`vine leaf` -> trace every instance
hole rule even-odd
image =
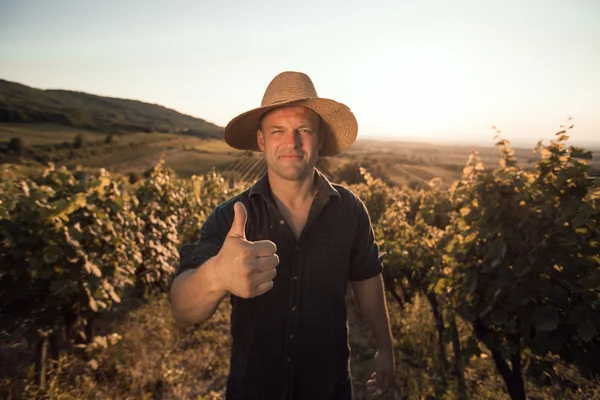
[[[535,308],[533,316],[533,321],[537,329],[543,331],[552,331],[556,329],[558,325],[559,320],[558,316],[554,307],[548,306],[543,306]]]

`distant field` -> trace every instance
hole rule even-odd
[[[366,140],[354,144],[347,152],[348,156],[365,157],[381,160],[389,160],[394,159],[398,162],[416,165],[435,166],[445,166],[449,165],[464,166],[473,151],[477,151],[480,158],[486,168],[496,168],[499,164],[499,153],[497,148],[491,146],[489,147],[459,145],[449,145],[406,142],[390,142]],[[519,148],[514,148],[516,159],[525,166],[535,163],[539,158],[539,151],[536,156],[532,153],[533,147],[531,149]],[[589,161],[590,165],[600,167],[600,149],[586,149],[593,151],[594,158]]]
[[[148,168],[157,163],[160,159],[161,151],[157,148],[142,147],[134,149],[129,149],[101,155],[93,156],[83,159],[79,159],[65,162],[65,165],[72,167],[79,165],[86,167],[99,168],[105,168],[110,171],[123,173],[136,172],[140,172]]]
[[[365,156],[378,154],[378,157],[389,158],[404,159],[410,161],[415,164],[446,164],[465,165],[470,155],[473,151],[477,151],[484,164],[490,167],[494,167],[498,165],[498,150],[494,147],[489,147],[457,145],[445,145],[411,142],[392,142],[366,140],[361,143],[357,143],[348,150],[349,154]],[[515,149],[515,155],[520,160],[526,161],[534,159],[531,149]]]
[[[15,137],[22,138],[26,146],[53,144],[57,144],[66,141],[72,142],[78,134],[82,134],[86,140],[96,141],[104,139],[107,135],[87,130],[78,128],[73,128],[52,124],[4,123],[0,123],[0,141],[8,141]]]
[[[197,150],[209,152],[238,153],[240,154],[244,152],[233,148],[232,148],[225,143],[225,141],[213,140],[207,140],[199,142],[201,143],[197,145],[196,144],[195,149]]]
[[[65,157],[62,164],[72,167],[79,165],[87,167],[99,168],[103,167],[112,172],[126,173],[141,172],[154,165],[163,157],[167,167],[172,168],[180,175],[186,177],[205,172],[213,167],[222,170],[244,152],[228,147],[222,140],[210,139],[202,139],[194,136],[163,133],[133,133],[113,136],[113,145],[104,145],[107,134],[81,129],[49,124],[0,123],[0,142],[6,142],[15,137],[21,138],[26,146],[40,146],[57,145],[67,142],[72,143],[80,133],[86,142],[93,144],[100,144],[100,147],[92,146],[87,149],[87,155],[83,157],[68,157],[68,150],[53,150],[53,155]]]
[[[47,123],[0,123],[0,141],[7,141],[15,137],[19,137],[23,139],[26,145],[34,145],[57,144],[66,141],[71,141],[79,134],[83,134],[85,139],[92,141],[104,140],[108,134],[101,132]],[[184,143],[201,148],[221,150],[225,149],[226,145],[223,141],[214,139],[201,139],[193,136],[164,133],[141,133],[131,133],[120,135],[114,135],[114,140],[120,144],[141,143],[139,142],[152,143],[169,142],[175,144],[179,144]]]
[[[11,124],[1,123],[0,128],[0,142],[21,136],[26,146],[45,146],[67,142],[72,143],[77,135],[82,134],[89,145],[75,151],[76,157],[71,155],[74,150],[59,148],[51,150],[52,157],[58,157],[61,163],[71,167],[78,165],[93,167],[103,167],[113,172],[126,173],[134,172],[140,173],[156,164],[160,159],[164,159],[166,166],[175,170],[178,175],[185,177],[206,172],[213,168],[221,172],[234,173],[238,176],[254,177],[260,171],[257,164],[253,164],[256,171],[236,171],[244,165],[243,159],[247,157],[246,152],[230,148],[223,140],[205,139],[179,134],[157,133],[132,133],[113,137],[113,144],[105,144],[106,134],[85,130],[49,124]],[[371,171],[378,170],[387,175],[389,181],[399,185],[424,186],[435,177],[442,177],[442,187],[449,187],[460,175],[472,151],[477,151],[486,169],[493,169],[499,166],[499,152],[494,146],[441,145],[419,142],[359,140],[343,154],[326,158],[326,174],[336,176],[351,164],[364,166]],[[514,153],[518,161],[526,168],[532,168],[539,155],[534,156],[531,149],[516,148]],[[600,171],[599,155],[596,151],[594,159],[589,162],[596,171]],[[252,157],[262,157],[257,153],[253,153]]]
[[[165,165],[177,172],[179,176],[186,177],[190,177],[195,174],[198,175],[211,169],[214,167],[217,171],[221,171],[227,166],[237,159],[236,157],[226,154],[200,154],[194,151],[176,151],[178,152],[169,153],[165,159]]]
[[[406,165],[398,165],[395,170],[403,172],[411,179],[424,182],[428,182],[435,178],[439,177],[443,179],[442,186],[449,186],[451,183],[460,178],[462,172],[458,171],[452,172],[442,168],[423,165],[424,166]]]
[[[171,168],[180,176],[187,177],[196,174],[200,174],[214,168],[221,170],[236,159],[236,156],[225,153],[204,153],[195,149],[203,145],[195,144],[200,140],[193,138],[187,138],[186,140],[176,139],[170,141],[156,140],[148,145],[130,149],[126,148],[112,153],[94,156],[84,159],[71,161],[66,164],[72,166],[79,165],[93,167],[104,167],[110,171],[122,173],[141,172],[155,165],[159,160],[164,159],[166,167]],[[208,144],[208,146],[218,147]]]

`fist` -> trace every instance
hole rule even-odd
[[[229,232],[217,257],[216,278],[224,289],[239,297],[246,298],[251,298],[261,295],[273,288],[273,280],[277,274],[276,267],[279,263],[276,245],[272,241],[266,240],[253,242],[246,240],[245,229],[247,218],[247,212],[243,203],[237,202],[234,206],[234,219]]]

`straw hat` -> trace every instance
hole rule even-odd
[[[330,99],[319,98],[312,81],[305,73],[287,71],[279,74],[270,82],[263,96],[261,106],[241,114],[230,121],[226,127],[224,133],[225,141],[234,148],[244,150],[260,151],[257,141],[257,132],[260,128],[261,117],[268,111],[281,106],[303,106],[311,109],[321,116],[321,132],[325,134],[323,147],[318,156],[331,156],[342,152],[354,142],[357,136],[358,125],[355,117],[348,107],[343,104]]]

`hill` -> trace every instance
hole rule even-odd
[[[49,123],[107,133],[122,134],[133,132],[181,133],[204,138],[222,138],[222,128],[204,120],[185,115],[159,105],[146,103],[139,101],[99,96],[81,92],[61,90],[43,90],[0,79],[0,123]]]

